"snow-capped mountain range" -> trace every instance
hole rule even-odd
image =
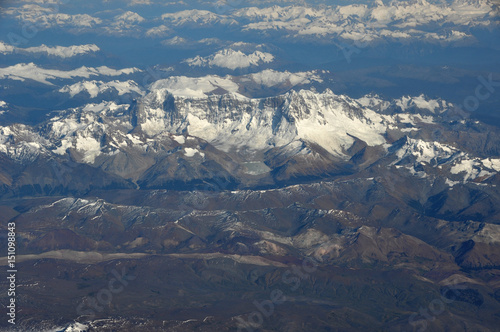
[[[186,59],[184,62],[191,66],[198,66],[202,67],[205,66],[212,67],[214,66],[224,68],[233,69],[244,68],[252,66],[257,66],[263,63],[269,63],[274,60],[274,56],[269,53],[258,51],[256,51],[250,54],[246,54],[240,51],[236,51],[232,49],[224,49],[208,57],[202,57],[198,56],[194,58]]]
[[[44,54],[48,56],[63,58],[68,58],[95,53],[100,51],[100,49],[97,45],[93,44],[81,45],[75,45],[67,47],[60,46],[52,47],[47,46],[42,44],[41,46],[24,48],[12,46],[12,45],[2,42],[0,42],[0,54],[33,54],[35,55],[40,54]]]
[[[232,27],[236,26],[243,31],[249,31],[266,33],[273,32],[285,32],[288,38],[337,38],[365,43],[371,43],[386,39],[402,41],[413,39],[422,40],[429,42],[453,42],[474,38],[464,28],[494,25],[498,24],[495,15],[495,6],[492,2],[484,1],[467,1],[461,0],[453,1],[451,5],[446,2],[428,2],[424,0],[408,2],[389,2],[377,1],[372,4],[353,4],[341,6],[324,6],[320,8],[305,6],[275,6],[262,8],[250,7],[239,9],[221,14],[200,10],[189,10],[161,15],[163,20],[175,26],[210,26],[217,24]],[[440,31],[427,32],[424,27],[437,24],[441,26]],[[446,29],[447,25],[456,27],[456,29]]]
[[[41,29],[49,29],[57,27],[66,27],[71,33],[94,32],[114,36],[134,35],[155,38],[165,37],[171,29],[225,27],[233,30],[262,33],[283,32],[286,38],[312,38],[326,40],[333,37],[343,40],[358,41],[369,43],[384,40],[403,42],[410,40],[420,40],[430,43],[450,43],[469,40],[474,42],[474,36],[468,29],[476,27],[493,27],[498,25],[498,14],[496,4],[490,0],[417,1],[403,2],[379,0],[369,4],[362,3],[334,5],[328,3],[320,5],[299,1],[266,7],[256,3],[248,5],[244,2],[226,6],[228,10],[221,11],[216,3],[207,4],[205,9],[193,9],[187,2],[179,2],[177,11],[171,12],[163,6],[157,6],[160,13],[153,17],[144,17],[132,10],[122,10],[111,15],[105,12],[91,12],[82,14],[55,12],[50,8],[37,3],[31,4],[26,0],[16,6],[11,5],[2,12],[6,17],[36,25]],[[429,26],[440,27],[434,31],[427,31]],[[154,2],[146,2],[146,6],[159,5]]]
[[[40,67],[33,63],[20,63],[15,65],[6,67],[0,68],[0,79],[6,79],[23,81],[27,79],[36,81],[48,85],[53,85],[49,80],[60,79],[72,79],[77,77],[84,78],[88,78],[92,76],[115,76],[128,75],[142,71],[137,68],[128,68],[116,70],[106,66],[102,66],[95,68],[83,66],[82,67],[67,71],[56,69],[48,69]]]
[[[451,142],[446,133],[441,134],[444,142],[427,139],[430,133],[448,130],[446,116],[454,106],[442,100],[431,100],[423,96],[405,97],[395,100],[383,100],[378,96],[370,95],[355,99],[326,90],[321,92],[307,90],[293,91],[279,96],[264,98],[249,98],[239,93],[240,86],[230,77],[209,76],[201,78],[176,77],[157,81],[145,93],[132,83],[114,81],[107,83],[93,81],[64,87],[60,91],[72,95],[87,91],[93,98],[106,89],[114,88],[120,93],[134,93],[140,97],[131,104],[118,104],[112,101],[86,105],[57,113],[36,127],[14,124],[0,128],[0,152],[15,163],[25,165],[42,160],[61,159],[88,165],[124,179],[147,186],[149,181],[160,187],[155,179],[162,174],[158,167],[174,170],[182,165],[188,169],[168,176],[183,181],[201,180],[218,173],[238,179],[258,176],[266,184],[275,176],[295,177],[301,175],[327,177],[333,173],[359,171],[380,162],[387,168],[404,169],[411,176],[422,178],[439,176],[450,186],[461,183],[490,181],[500,170],[500,159],[482,157],[480,152],[477,156],[467,147]],[[357,161],[360,144],[368,160]],[[252,167],[259,167],[262,171],[251,171]],[[461,126],[467,126],[469,121],[463,120]]]

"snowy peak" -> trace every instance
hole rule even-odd
[[[128,94],[132,93],[136,95],[143,95],[144,91],[140,88],[136,82],[131,80],[125,81],[120,81],[116,80],[107,82],[93,80],[91,81],[83,81],[70,85],[66,85],[57,91],[64,93],[68,93],[72,97],[86,91],[90,98],[94,98],[103,93],[113,91],[120,95]]]
[[[36,160],[39,155],[48,153],[45,147],[50,145],[47,139],[44,138],[34,131],[31,127],[19,124],[6,127],[0,127],[0,153],[4,154],[11,159],[20,163],[30,163]]]
[[[245,91],[259,89],[277,88],[284,92],[288,91],[292,88],[298,88],[315,82],[320,83],[324,82],[322,76],[329,72],[316,70],[314,71],[300,72],[278,71],[270,69],[266,69],[255,73],[237,76],[229,75],[224,76],[210,75],[197,77],[177,76],[170,76],[169,78],[157,80],[149,86],[149,91],[154,91],[165,90],[172,95],[181,97],[204,98],[209,95],[221,95],[229,93],[236,94],[245,95]]]
[[[436,142],[428,142],[418,139],[413,139],[406,136],[396,143],[395,143],[391,150],[394,150],[397,160],[392,164],[397,165],[412,163],[417,164],[424,163],[435,166],[445,163],[458,156],[464,154],[453,147]]]
[[[495,6],[489,1],[478,1],[456,0],[450,4],[441,2],[431,3],[424,1],[396,2],[385,2],[379,1],[370,5],[358,4],[351,5],[327,6],[317,8],[302,6],[276,6],[265,8],[250,7],[235,11],[232,15],[250,22],[243,26],[244,30],[267,32],[272,31],[285,31],[297,38],[305,37],[330,38],[335,37],[356,42],[369,43],[376,42],[380,40],[406,41],[412,39],[424,40],[428,42],[445,42],[449,43],[471,38],[466,27],[495,25],[491,17],[496,13]],[[427,32],[425,27],[433,25],[434,29],[437,25],[441,27],[434,32]]]
[[[184,62],[190,66],[207,67],[216,67],[225,68],[233,70],[243,68],[247,68],[253,66],[258,66],[262,64],[273,62],[274,58],[272,54],[266,52],[256,51],[252,53],[246,54],[239,50],[225,49],[206,57],[201,57],[199,56],[185,60]]]
[[[379,115],[371,110],[359,108],[353,100],[344,96],[338,96],[327,90],[323,93],[319,94],[309,91],[303,90],[299,92],[291,92],[287,102],[288,104],[287,111],[294,120],[295,127],[297,128],[298,137],[316,143],[331,153],[338,155],[342,155],[344,150],[347,150],[354,142],[354,137],[362,140],[371,145],[379,145],[385,143],[385,139],[382,136],[385,132],[390,119]]]
[[[431,116],[438,115],[453,107],[453,104],[441,99],[432,99],[422,94],[418,96],[404,96],[390,101],[382,99],[379,95],[367,95],[355,100],[361,105],[377,111],[393,114],[394,113],[419,113],[423,115],[429,115]]]
[[[243,76],[240,80],[241,85],[241,81],[246,82],[250,81],[258,85],[268,87],[272,87],[276,86],[283,85],[290,87],[301,85],[309,84],[313,82],[317,82],[322,83],[323,81],[319,72],[318,71],[298,72],[293,72],[285,71],[281,72],[270,69],[267,69],[260,72],[255,73]]]
[[[158,99],[165,98],[166,93],[181,97],[204,98],[209,94],[215,93],[220,94],[224,94],[230,92],[235,93],[239,90],[239,86],[233,80],[231,76],[222,77],[213,75],[202,77],[194,77],[176,76],[154,82],[150,87],[151,94],[148,98],[151,98],[151,95],[156,95]]]
[[[466,183],[470,181],[480,183],[487,180],[500,171],[500,159],[492,158],[483,159],[472,156],[451,146],[437,142],[428,142],[418,139],[413,139],[408,137],[404,137],[393,145],[388,151],[395,156],[395,160],[391,164],[398,168],[403,168],[408,170],[412,174],[421,177],[435,176],[439,174],[445,175],[446,179],[446,184],[452,186],[459,183]]]
[[[152,90],[145,98],[139,107],[138,124],[147,135],[155,135],[163,131],[180,133],[186,131],[191,135],[204,139],[225,151],[235,148],[247,147],[253,150],[263,150],[288,144],[297,139],[303,139],[318,144],[331,153],[341,155],[354,141],[352,135],[372,145],[384,144],[385,140],[382,135],[385,131],[389,118],[379,115],[373,111],[358,108],[356,102],[344,96],[338,96],[329,91],[319,93],[303,90],[276,97],[257,99],[244,98],[234,94],[201,98],[198,94],[191,96],[173,96],[163,87],[166,82],[172,88],[175,82],[168,81],[153,85]],[[220,84],[224,83],[226,87],[233,89],[231,81],[214,81]],[[213,89],[214,85],[205,85],[201,88]]]
[[[423,94],[415,97],[405,96],[399,99],[395,99],[395,103],[402,111],[406,111],[413,108],[420,110],[426,110],[432,114],[441,113],[453,105],[443,100],[439,99],[432,99],[426,98]]]
[[[82,66],[82,67],[72,70],[66,71],[55,69],[47,69],[40,67],[33,63],[21,63],[8,67],[0,68],[0,79],[10,79],[23,81],[27,79],[39,82],[48,85],[54,85],[48,80],[63,79],[72,79],[78,77],[88,78],[92,76],[115,76],[128,75],[142,71],[136,68],[113,69],[106,66],[102,66],[95,68]]]
[[[71,58],[77,56],[85,55],[99,52],[100,48],[94,44],[65,46],[59,46],[51,47],[44,44],[35,47],[23,48],[18,47],[14,46],[1,42],[0,43],[0,54],[40,54],[44,55],[57,57],[65,59],[66,58]]]
[[[193,9],[194,10],[187,10],[174,13],[167,13],[162,15],[161,18],[165,21],[175,26],[208,26],[217,24],[228,25],[238,24],[237,21],[224,15],[219,15],[210,11]]]

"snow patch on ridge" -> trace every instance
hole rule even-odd
[[[184,155],[187,157],[192,157],[197,153],[202,157],[206,156],[205,155],[204,153],[199,151],[199,150],[195,148],[191,148],[188,147],[184,148]]]
[[[463,174],[463,182],[471,181],[480,178],[488,178],[500,171],[500,159],[492,159],[490,158],[482,160],[478,158],[471,159],[464,159],[454,165],[453,166],[450,171],[453,174]]]

